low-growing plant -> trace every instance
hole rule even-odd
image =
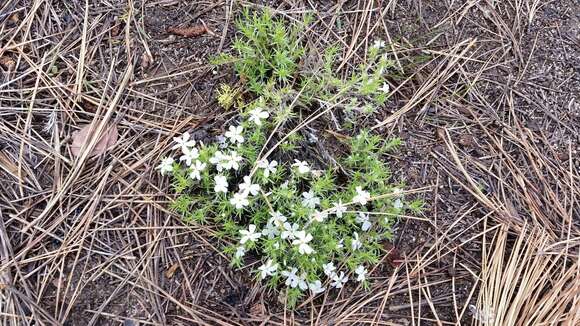
[[[242,267],[249,252],[262,262],[253,272],[272,289],[284,289],[287,304],[292,308],[305,293],[318,294],[330,288],[341,288],[349,281],[359,282],[366,288],[369,269],[380,260],[383,240],[391,240],[393,224],[404,211],[420,209],[420,202],[406,202],[402,184],[391,184],[389,168],[384,160],[386,154],[397,149],[402,143],[397,138],[386,141],[366,130],[344,140],[349,153],[338,159],[339,165],[326,165],[310,161],[298,149],[303,145],[300,128],[313,120],[299,120],[293,106],[284,102],[283,97],[289,94],[303,97],[304,103],[316,101],[331,109],[348,98],[356,99],[356,107],[381,105],[388,98],[389,90],[383,76],[390,63],[380,54],[381,44],[374,46],[370,52],[370,63],[360,67],[348,81],[342,81],[334,76],[327,61],[321,73],[290,80],[294,73],[301,77],[296,65],[303,52],[296,30],[276,20],[267,12],[261,15],[245,13],[237,25],[242,34],[234,46],[240,57],[231,57],[241,78],[247,78],[249,86],[258,97],[246,103],[235,101],[236,91],[224,85],[217,96],[223,106],[236,105],[241,115],[215,143],[204,144],[193,139],[188,132],[174,139],[174,157],[164,158],[158,168],[162,174],[171,173],[173,189],[178,195],[171,207],[190,223],[210,223],[217,226],[216,236],[223,240],[225,253],[231,257],[233,266]],[[328,62],[333,60],[336,50],[331,49],[326,56]],[[286,62],[277,55],[281,50],[290,61]]]

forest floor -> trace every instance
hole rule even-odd
[[[523,0],[487,1],[420,0],[344,1],[193,1],[169,0],[89,1],[10,0],[0,6],[0,325],[176,325],[317,324],[438,325],[482,323],[501,325],[552,320],[579,324],[580,171],[580,3],[573,0],[545,1]],[[291,310],[284,309],[276,295],[253,280],[247,268],[233,269],[210,235],[211,227],[186,224],[168,208],[172,198],[169,181],[154,170],[172,138],[190,129],[200,135],[220,133],[233,112],[222,110],[215,98],[220,83],[238,83],[232,68],[211,66],[209,59],[230,49],[236,33],[233,23],[243,7],[258,9],[271,6],[275,15],[291,20],[311,12],[314,16],[313,28],[305,32],[305,42],[315,56],[332,43],[344,45],[338,72],[344,75],[364,58],[365,50],[377,40],[384,40],[403,73],[390,81],[394,96],[373,116],[359,123],[387,138],[397,136],[405,140],[401,151],[388,158],[394,180],[405,182],[412,189],[428,189],[416,195],[427,203],[422,215],[399,221],[389,251],[371,275],[371,289],[349,288]],[[95,120],[115,124],[119,134],[113,148],[95,157],[71,154],[72,133]],[[524,281],[530,277],[508,258],[523,247],[528,258],[546,271],[534,276],[542,295],[532,296]],[[321,151],[333,148],[341,131],[321,123],[315,129]],[[172,27],[207,26],[208,33],[187,37],[168,32]],[[549,301],[554,305],[546,311],[538,308]]]

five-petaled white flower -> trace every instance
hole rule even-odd
[[[268,222],[262,231],[262,235],[266,236],[270,239],[272,239],[276,237],[280,232],[277,227],[272,224],[273,223]]]
[[[266,263],[259,267],[261,279],[267,278],[265,277],[267,276],[271,276],[275,275],[275,273],[278,267],[278,263],[273,264],[272,260],[270,258]]]
[[[351,246],[352,250],[356,250],[361,248],[362,247],[362,243],[359,239],[359,236],[357,232],[355,232],[353,233],[353,237],[351,240]]]
[[[302,203],[303,206],[309,208],[314,208],[321,203],[319,198],[315,196],[314,192],[311,190],[308,192],[303,192],[302,194],[303,198]]]
[[[300,254],[304,254],[308,255],[312,253],[314,250],[308,244],[313,238],[311,234],[310,233],[306,234],[306,232],[302,230],[295,233],[295,235],[296,239],[292,242],[293,245],[297,245]]]
[[[390,91],[390,87],[388,83],[384,82],[381,88],[378,89],[387,95]]]
[[[338,218],[342,218],[344,212],[345,213],[347,211],[347,207],[344,205],[343,205],[341,200],[339,199],[340,200],[336,203],[334,203],[334,205],[333,210],[336,215]]]
[[[256,225],[252,224],[248,225],[248,230],[241,230],[239,231],[242,236],[239,243],[243,244],[248,241],[256,242],[261,236],[261,232],[255,232],[256,230]]]
[[[332,278],[335,273],[336,268],[335,267],[333,263],[334,262],[330,262],[326,264],[324,264],[322,265],[323,269],[325,275]]]
[[[263,169],[263,174],[265,178],[269,178],[270,174],[272,174],[276,172],[278,163],[277,161],[273,160],[270,162],[264,159],[258,161],[257,165],[258,167]]]
[[[174,137],[173,140],[178,144],[176,144],[171,148],[174,149],[181,148],[182,152],[184,152],[191,147],[195,146],[195,140],[191,139],[190,141],[191,134],[190,136],[189,132],[186,132],[181,135],[181,137]]]
[[[243,159],[243,157],[239,155],[238,155],[236,151],[232,151],[229,155],[224,155],[223,157],[223,161],[220,163],[223,168],[227,170],[231,169],[238,170],[240,163]],[[219,170],[219,165],[218,167],[218,172]]]
[[[382,40],[378,39],[374,41],[373,46],[374,48],[378,48],[379,49],[384,47],[385,46],[385,42]]]
[[[216,169],[220,172],[224,169],[223,162],[229,157],[220,151],[216,151],[212,157],[209,160],[210,163],[216,166]]]
[[[343,271],[341,271],[340,274],[336,273],[334,274],[333,281],[331,284],[333,287],[338,288],[342,288],[344,284],[348,281],[348,277],[345,275]]]
[[[225,136],[229,139],[232,144],[238,143],[240,144],[244,142],[244,138],[242,134],[243,130],[243,126],[239,125],[241,126],[234,127],[236,126],[230,126],[228,131],[225,132]]]
[[[371,197],[369,192],[363,190],[361,186],[357,186],[355,190],[356,190],[356,194],[353,198],[352,201],[356,203],[360,203],[362,205],[366,205],[370,198]]]
[[[328,216],[328,213],[325,211],[315,211],[312,215],[312,219],[320,223],[324,221]]]
[[[183,154],[180,158],[180,161],[185,161],[185,163],[188,167],[192,164],[193,160],[197,159],[199,156],[199,152],[197,148],[193,147],[193,148],[182,148]]]
[[[366,275],[368,272],[366,268],[362,265],[359,265],[355,270],[354,272],[357,274],[357,281],[362,282],[366,279]]]
[[[247,193],[243,192],[241,193],[235,193],[231,199],[230,197],[230,202],[237,210],[244,208],[244,207],[249,205],[249,201],[247,197]]]
[[[167,172],[172,172],[173,170],[174,159],[170,157],[165,157],[167,158],[163,158],[161,162],[156,168],[157,169],[159,169],[161,174],[163,175]]]
[[[295,235],[299,228],[299,225],[296,223],[291,224],[287,222],[286,221],[283,225],[284,229],[281,234],[281,238],[283,239],[287,239],[291,240],[295,239]]]
[[[261,126],[262,124],[261,119],[266,119],[269,117],[269,113],[261,108],[257,107],[250,111],[250,115],[249,120],[254,122],[257,126]]]
[[[302,161],[295,159],[295,163],[292,164],[293,167],[296,167],[299,174],[305,174],[310,172],[311,170],[307,162],[306,161]]]
[[[325,287],[322,287],[322,284],[320,280],[315,280],[314,282],[310,283],[309,284],[309,288],[312,292],[313,294],[317,294],[321,293],[325,291]]]
[[[226,193],[228,192],[228,185],[227,178],[224,176],[220,175],[216,175],[214,178],[215,185],[214,187],[214,191],[217,193],[221,192]]]
[[[235,258],[240,258],[244,256],[245,254],[245,248],[242,246],[238,246],[240,247],[237,247],[235,255]]]
[[[291,269],[292,270],[282,271],[282,275],[286,278],[285,285],[294,288],[298,287],[303,290],[307,289],[308,287],[303,276],[299,276],[295,273],[298,271],[296,267]]]
[[[271,217],[272,218],[268,221],[274,224],[275,226],[279,227],[283,226],[284,222],[286,222],[287,218],[281,213],[278,211],[274,212],[270,212]]]
[[[201,173],[206,167],[206,163],[202,163],[201,161],[197,160],[196,160],[194,164],[191,167],[191,169],[190,178],[194,179],[201,180]]]
[[[369,215],[368,213],[360,212],[357,215],[356,219],[355,219],[357,223],[361,224],[361,229],[366,232],[367,231],[371,228],[372,224],[369,220]]]
[[[240,184],[239,185],[240,192],[247,194],[250,194],[254,196],[258,194],[260,190],[260,186],[257,184],[252,184],[250,176],[244,176],[243,178],[244,182]]]

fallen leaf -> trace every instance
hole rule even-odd
[[[0,56],[0,66],[5,67],[3,68],[9,71],[12,71],[16,64],[16,62],[11,58],[7,56]]]
[[[0,168],[1,168],[13,176],[18,179],[18,165],[6,154],[1,151],[0,152]],[[26,177],[27,176],[26,172],[22,169],[22,177]]]
[[[175,263],[165,271],[165,277],[169,279],[173,277],[179,266],[179,264],[177,263]]]
[[[252,317],[261,317],[266,316],[267,312],[265,307],[263,303],[259,302],[256,302],[250,307],[249,312]]]
[[[18,24],[20,20],[20,18],[18,14],[19,13],[15,13],[10,16],[9,21],[14,24]]]
[[[386,245],[386,249],[388,250],[387,256],[387,260],[389,264],[393,267],[397,267],[401,265],[403,260],[398,249],[388,242]]]
[[[111,125],[105,130],[91,152],[89,153],[89,157],[98,155],[102,154],[115,145],[117,141],[118,137],[118,131],[116,125]],[[72,137],[73,141],[70,148],[73,155],[78,157],[80,155],[80,151],[84,144],[91,142],[93,138],[97,136],[96,134],[96,127],[91,131],[91,124],[87,124],[78,131],[73,132]]]
[[[146,52],[144,52],[141,57],[141,66],[143,69],[147,69],[153,62],[153,58]]]
[[[168,27],[167,32],[177,35],[185,37],[194,37],[202,35],[208,32],[206,26],[202,25],[196,25],[198,26],[182,27]]]

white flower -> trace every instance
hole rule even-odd
[[[336,268],[332,262],[328,262],[330,263],[324,264],[322,265],[324,272],[324,274],[330,277],[332,277],[335,273]]]
[[[281,238],[283,239],[287,239],[292,240],[296,238],[295,234],[298,232],[299,226],[298,224],[294,223],[291,226],[289,222],[285,222],[283,225],[284,229],[281,234]]]
[[[291,270],[287,271],[283,271],[282,274],[286,278],[285,285],[294,288],[298,287],[303,290],[307,289],[308,285],[306,284],[304,274],[300,276],[297,275],[297,268],[292,268]]]
[[[379,40],[375,40],[372,46],[372,47],[377,48],[379,49],[384,47],[385,46],[385,42],[383,40],[377,39]]]
[[[194,179],[201,180],[201,173],[206,167],[206,163],[202,163],[201,161],[197,160],[196,159],[195,164],[194,163],[191,167],[192,170],[190,174],[190,178]]]
[[[302,195],[304,197],[302,201],[302,205],[309,208],[314,208],[318,205],[320,204],[320,199],[317,197],[315,195],[312,191],[311,189],[309,192],[303,192]]]
[[[223,165],[224,161],[229,157],[220,151],[216,151],[209,161],[211,164],[215,165],[217,170],[220,172],[222,171],[224,167]]]
[[[333,210],[336,215],[338,218],[342,218],[344,212],[345,213],[347,211],[347,207],[344,205],[343,205],[341,200],[339,199],[340,200],[336,203],[334,203],[334,207]]]
[[[342,288],[344,284],[348,281],[348,277],[345,275],[343,271],[341,271],[340,274],[334,274],[333,281],[331,284],[333,287],[338,288]]]
[[[239,231],[242,236],[241,240],[240,238],[240,243],[243,244],[248,241],[256,242],[260,237],[262,233],[256,232],[256,227],[253,223],[248,226],[248,230],[241,230]]]
[[[243,130],[243,126],[239,125],[241,126],[234,127],[236,126],[230,126],[228,131],[225,132],[225,137],[229,138],[230,142],[233,144],[238,143],[240,144],[244,142],[244,138],[242,135]]]
[[[274,212],[270,212],[271,217],[272,218],[268,221],[274,224],[275,226],[279,227],[283,226],[284,222],[286,222],[287,218],[282,214],[278,211]]]
[[[167,172],[172,172],[173,170],[174,159],[170,157],[166,157],[168,158],[163,158],[161,162],[156,168],[157,169],[159,169],[161,174],[163,175]]]
[[[269,177],[271,173],[275,173],[277,169],[278,162],[274,160],[270,162],[266,161],[268,160],[263,159],[263,160],[258,161],[257,166],[260,168],[264,169],[263,173],[265,178]]]
[[[236,151],[232,151],[229,155],[224,155],[223,157],[223,161],[220,163],[223,168],[227,170],[231,169],[238,170],[239,166],[239,164],[243,159],[244,158],[239,155],[238,155]],[[218,172],[219,170],[219,164],[218,166]]]
[[[306,282],[306,274],[304,273],[298,277],[298,286],[301,290],[305,291],[304,290],[308,289],[308,284]]]
[[[267,276],[273,276],[277,270],[278,264],[272,264],[272,260],[270,258],[266,263],[259,267],[261,279],[263,279]]]
[[[195,146],[195,140],[191,139],[190,141],[190,135],[188,132],[184,132],[181,137],[174,137],[173,140],[178,144],[176,144],[171,148],[174,149],[181,148],[182,152],[184,152],[191,147]]]
[[[359,265],[355,270],[354,272],[357,274],[357,281],[362,282],[366,279],[366,275],[368,272],[366,268],[362,265]]]
[[[324,292],[325,288],[321,286],[323,285],[322,284],[320,280],[315,280],[314,282],[310,283],[309,284],[309,289],[313,292],[311,293],[316,294]]]
[[[342,249],[344,246],[344,239],[341,239],[337,245],[336,248],[338,249]]]
[[[353,237],[351,241],[351,246],[353,250],[356,250],[361,248],[362,247],[362,243],[359,239],[359,236],[357,232],[354,232],[353,235]]]
[[[242,246],[238,246],[240,247],[237,247],[235,255],[235,258],[240,258],[244,256],[245,254],[245,248]]]
[[[191,165],[193,160],[197,159],[199,156],[199,152],[197,148],[182,148],[183,154],[180,158],[180,161],[184,161],[187,166]]]
[[[397,198],[393,204],[393,207],[398,210],[402,209],[404,205],[403,204],[402,200],[399,198]]]
[[[260,190],[260,186],[257,184],[252,184],[250,176],[244,176],[243,178],[244,182],[240,184],[239,185],[240,192],[253,195],[254,196],[258,194]]]
[[[387,95],[390,91],[390,87],[388,83],[384,82],[381,88],[378,89]]]
[[[295,240],[291,243],[298,246],[299,253],[308,255],[312,253],[314,250],[308,244],[313,238],[311,234],[310,233],[306,234],[306,232],[302,230],[295,233],[296,240]]]
[[[262,235],[266,236],[270,239],[272,239],[274,238],[280,233],[277,227],[276,227],[269,222],[268,222],[266,226],[262,231]]]
[[[367,231],[371,228],[372,224],[369,220],[369,216],[368,214],[363,212],[359,212],[357,215],[356,220],[357,223],[362,224],[361,227],[362,231]]]
[[[228,185],[227,178],[224,176],[220,175],[216,175],[214,178],[215,186],[214,185],[214,190],[216,193],[220,192],[227,193],[228,191]]]
[[[352,201],[356,203],[360,203],[362,205],[366,205],[367,203],[370,199],[370,193],[366,191],[363,190],[361,186],[357,186],[356,188],[356,192],[357,194],[353,197]]]
[[[260,107],[256,107],[256,108],[250,111],[250,115],[249,120],[254,122],[256,125],[261,126],[262,124],[261,119],[266,119],[269,117],[269,113],[261,108]]]
[[[328,216],[328,213],[324,211],[315,211],[312,216],[312,219],[320,223],[324,221]]]
[[[295,163],[292,164],[292,166],[297,168],[298,172],[301,174],[305,174],[310,172],[311,170],[307,162],[305,161],[300,161],[296,159],[295,158]]]
[[[235,193],[231,199],[230,198],[230,203],[238,210],[243,208],[244,207],[249,205],[249,201],[247,198],[247,193],[243,192],[241,193]]]

